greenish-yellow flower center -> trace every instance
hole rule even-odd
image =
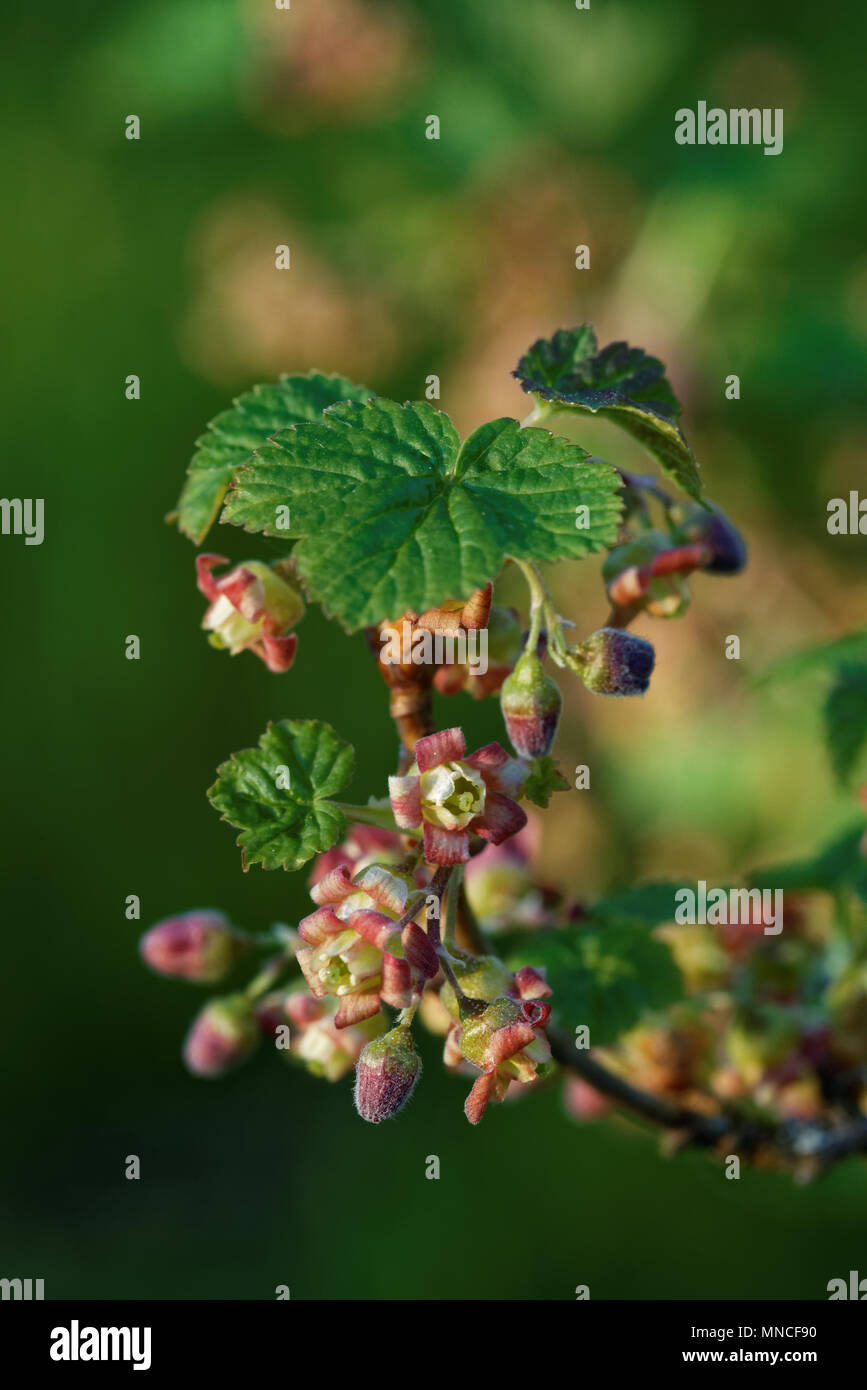
[[[420,775],[422,816],[429,822],[441,828],[451,830],[464,830],[470,821],[484,812],[485,804],[485,784],[480,774],[466,764],[459,762],[447,762]]]

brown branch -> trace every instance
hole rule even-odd
[[[802,1177],[817,1176],[845,1157],[867,1153],[867,1116],[832,1129],[815,1121],[788,1121],[775,1124],[750,1120],[725,1112],[712,1115],[703,1114],[637,1087],[609,1070],[587,1052],[576,1048],[567,1035],[551,1030],[549,1034],[553,1057],[566,1069],[573,1072],[603,1095],[657,1126],[680,1133],[684,1145],[720,1149],[725,1141],[734,1149],[751,1154],[764,1150],[800,1168]]]
[[[382,638],[386,629],[393,629],[403,638],[404,622],[409,624],[410,651],[418,633],[455,635],[486,627],[490,611],[492,588],[491,583],[475,591],[463,605],[433,608],[420,615],[409,611],[394,623],[383,622],[365,629],[365,635],[369,648],[390,691],[389,712],[396,726],[400,742],[399,771],[404,774],[412,763],[414,750],[418,739],[434,732],[432,700],[432,687],[438,668],[435,663],[389,662],[383,659],[386,648]]]

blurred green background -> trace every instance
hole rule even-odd
[[[438,1040],[427,1039],[426,1076],[410,1109],[379,1130],[352,1114],[349,1079],[332,1088],[265,1055],[227,1083],[194,1082],[182,1070],[178,1047],[199,995],[146,973],[135,954],[139,928],[174,910],[218,905],[250,929],[300,917],[306,901],[304,877],[241,871],[231,834],[204,800],[218,761],[255,741],[269,718],[322,716],[359,750],[354,800],[380,793],[395,750],[383,692],[363,645],[308,613],[294,671],[276,678],[249,655],[233,661],[206,646],[189,542],[165,525],[197,433],[236,393],[283,370],[339,370],[399,399],[420,397],[431,372],[459,428],[529,408],[509,372],[532,338],[589,317],[603,340],[627,338],[666,360],[709,491],[745,529],[751,566],[739,580],[697,579],[692,610],[680,624],[638,624],[658,645],[658,672],[644,702],[604,702],[572,690],[558,750],[564,764],[591,763],[595,789],[548,812],[544,870],[578,897],[649,876],[711,879],[814,848],[851,815],[827,771],[810,687],[752,696],[745,679],[777,653],[851,629],[867,611],[863,538],[826,535],[826,500],[867,482],[863,390],[867,353],[863,88],[864,10],[860,5],[624,0],[577,12],[571,0],[295,1],[287,12],[264,0],[88,0],[75,6],[3,10],[6,305],[3,495],[45,497],[45,544],[3,536],[5,1044],[0,1275],[45,1278],[47,1297],[268,1298],[284,1283],[296,1298],[568,1299],[586,1282],[593,1298],[824,1298],[826,1281],[865,1264],[865,1167],[851,1162],[809,1191],[767,1173],[732,1182],[700,1155],[662,1160],[653,1140],[626,1126],[570,1124],[556,1087],[491,1111],[476,1131],[462,1117],[465,1081],[442,1074]],[[785,108],[785,151],[774,159],[755,148],[684,148],[674,144],[674,110],[697,103]],[[597,563],[554,575],[562,608],[588,633],[606,617]],[[459,697],[441,710],[476,743],[502,736],[498,707]],[[627,466],[641,457],[600,424],[579,432],[584,444]],[[211,547],[245,559],[257,543],[221,532]],[[274,245],[291,245],[292,271],[273,270]],[[125,921],[124,898],[141,895],[142,924]],[[727,634],[741,636],[742,661],[722,657]],[[124,399],[126,374],[141,375],[141,401]],[[142,1180],[124,1180],[125,1156],[141,1156]],[[574,270],[576,244],[590,244],[591,270]],[[723,398],[727,374],[741,376],[741,400]],[[141,637],[141,661],[123,658],[129,633]],[[429,113],[441,117],[440,142],[423,138]],[[424,1179],[428,1154],[441,1157],[441,1181]],[[141,117],[141,140],[123,138],[129,113]]]

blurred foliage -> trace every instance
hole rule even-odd
[[[602,1127],[569,1128],[555,1088],[499,1110],[474,1132],[461,1114],[462,1089],[428,1057],[421,1102],[380,1131],[359,1126],[347,1092],[270,1066],[211,1089],[183,1075],[178,1054],[192,999],[142,970],[123,901],[139,893],[143,925],[174,909],[215,904],[249,927],[296,918],[306,901],[301,875],[243,874],[204,793],[218,763],[279,717],[322,717],[358,748],[354,800],[380,791],[394,736],[365,646],[309,613],[292,673],[276,678],[248,656],[234,662],[206,646],[189,543],[163,525],[202,425],[255,381],[313,367],[347,374],[399,399],[420,397],[431,372],[462,434],[493,414],[526,414],[511,368],[532,339],[585,320],[664,359],[708,490],[747,533],[752,557],[744,578],[702,585],[682,624],[640,624],[659,652],[653,687],[634,705],[573,694],[557,756],[593,766],[593,792],[547,813],[546,870],[577,894],[620,889],[647,877],[722,880],[757,863],[815,852],[851,819],[822,753],[820,710],[796,681],[753,693],[745,681],[777,655],[864,625],[863,538],[827,535],[826,502],[864,481],[867,278],[862,91],[864,11],[850,0],[817,11],[772,0],[708,7],[680,0],[575,9],[569,0],[297,1],[284,13],[264,0],[90,0],[71,9],[14,5],[3,10],[6,305],[4,493],[46,498],[45,544],[2,538],[8,676],[4,688],[6,999],[3,1272],[46,1279],[46,1296],[267,1297],[283,1282],[296,1298],[567,1298],[585,1281],[594,1297],[817,1297],[863,1250],[863,1169],[846,1164],[821,1187],[801,1194],[770,1173],[729,1184],[698,1156],[667,1165],[642,1138]],[[785,108],[785,150],[681,148],[673,140],[674,110],[699,100]],[[604,618],[597,567],[590,561],[552,573],[557,600],[588,632]],[[585,447],[630,468],[642,454],[597,419],[567,427]],[[496,708],[461,696],[440,708],[463,721],[470,747],[498,736]],[[462,1229],[479,1230],[479,1192],[485,1191],[484,1270],[454,1258]],[[292,271],[274,273],[275,244],[291,245]],[[123,1180],[126,1154],[142,1156],[141,1182]],[[724,637],[741,636],[741,662],[723,660]],[[126,634],[141,636],[142,660],[124,660]],[[423,1179],[428,1153],[441,1156],[442,1180]],[[141,401],[124,399],[123,379],[141,375]],[[574,247],[591,246],[591,270],[574,270]],[[141,141],[123,138],[127,114],[141,116]],[[423,139],[427,114],[440,115],[442,139]],[[728,374],[741,376],[741,400],[724,399]],[[260,543],[227,535],[238,559]],[[518,1204],[535,1217],[513,1236]]]

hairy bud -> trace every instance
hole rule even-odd
[[[228,973],[238,956],[244,951],[246,944],[241,936],[233,930],[226,917],[218,911],[195,910],[185,914],[162,920],[149,929],[141,938],[139,948],[142,958],[151,969],[161,974],[195,982],[212,983],[220,980]]]
[[[411,1034],[408,1028],[396,1027],[368,1044],[361,1054],[356,1068],[355,1101],[356,1107],[362,1118],[372,1123],[379,1123],[397,1114],[409,1100],[421,1071],[421,1062],[415,1051]]]
[[[651,643],[624,630],[606,627],[598,630],[585,640],[569,649],[569,665],[580,676],[589,690],[604,695],[624,696],[644,694],[648,688],[655,661],[655,652]]]
[[[184,1060],[190,1072],[201,1077],[218,1077],[240,1065],[254,1050],[260,1039],[260,1033],[250,1002],[242,994],[213,1000],[199,1013],[188,1032],[183,1049]]]
[[[540,659],[530,651],[521,657],[514,670],[503,683],[501,694],[501,706],[509,738],[519,755],[528,758],[547,756],[553,744],[562,706],[562,697],[556,683],[544,673]]]

